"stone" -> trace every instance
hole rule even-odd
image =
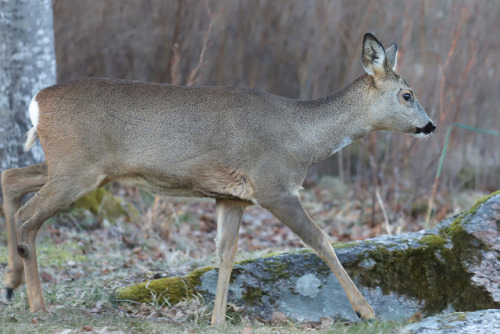
[[[404,328],[398,331],[398,334],[472,334],[487,334],[500,333],[500,309],[489,309],[472,312],[459,312],[435,316],[429,317],[419,322],[405,326]]]

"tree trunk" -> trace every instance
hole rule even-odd
[[[32,98],[39,90],[56,82],[52,5],[50,0],[25,1],[21,0],[0,0],[0,172],[6,169],[20,167],[43,161],[43,151],[38,143],[28,152],[24,152],[23,147],[25,134],[31,125],[28,113],[28,107]]]

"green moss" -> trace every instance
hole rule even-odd
[[[401,294],[416,298],[424,301],[423,311],[427,314],[434,314],[442,311],[451,303],[456,310],[475,310],[492,306],[493,302],[490,296],[484,289],[471,285],[466,269],[452,249],[442,248],[434,251],[432,247],[424,246],[420,248],[390,252],[382,247],[368,255],[377,262],[372,268],[363,272],[360,276],[362,284],[373,287],[381,286],[384,292],[396,291]],[[440,259],[436,254],[440,254]]]
[[[285,253],[280,251],[275,251],[267,254],[259,258],[263,263],[263,270],[268,273],[271,277],[271,279],[276,280],[290,277],[290,274],[288,270],[289,265],[285,262],[282,262],[279,258],[280,255],[286,254],[289,252]],[[235,263],[238,265],[242,265],[254,262],[258,259],[250,259]],[[239,268],[234,268],[232,272],[231,279],[231,283],[234,280],[239,272]]]
[[[116,299],[120,301],[129,300],[140,302],[151,302],[155,300],[163,303],[165,299],[172,305],[190,297],[197,292],[197,288],[201,283],[201,276],[206,272],[215,268],[212,267],[206,267],[204,268],[196,269],[187,275],[182,277],[169,277],[145,282],[121,289],[116,294]]]
[[[301,249],[292,250],[284,252],[279,250],[271,251],[259,257],[261,259],[269,258],[273,258],[280,255],[289,254],[309,254],[313,256],[317,256],[315,252],[309,248],[299,248]],[[359,241],[355,241],[351,242],[338,242],[332,243],[332,248],[337,249],[350,248],[359,245]],[[235,265],[242,265],[253,262],[258,258],[250,257],[251,258],[238,262],[236,262]],[[368,243],[370,241],[362,241]]]
[[[309,248],[300,248],[302,249],[293,250],[286,253],[299,254],[317,254],[314,251]]]
[[[247,304],[251,305],[255,305],[261,302],[262,297],[267,294],[261,290],[263,289],[261,289],[257,287],[246,287],[245,291],[242,295],[242,299],[246,301]]]
[[[272,280],[276,280],[289,278],[290,277],[290,273],[288,270],[289,266],[288,263],[280,261],[279,258],[271,258],[266,261],[266,265],[263,270],[270,274]]]
[[[454,250],[458,253],[462,254],[462,258],[468,261],[474,261],[478,259],[481,250],[486,250],[487,246],[472,235],[466,232],[463,226],[470,221],[471,217],[475,215],[477,211],[487,200],[496,195],[500,194],[500,190],[499,190],[478,200],[470,209],[457,215],[450,226],[440,231],[440,235],[450,238]],[[470,250],[476,250],[473,252]]]
[[[475,214],[480,207],[489,199],[494,196],[500,194],[500,190],[499,190],[489,195],[487,195],[478,200],[469,210],[465,211],[458,215],[457,216],[452,224],[453,225],[459,225],[464,218],[466,219],[465,223],[466,222],[470,219],[469,217]]]
[[[438,235],[428,235],[419,240],[420,244],[432,251],[436,251],[442,248],[447,242],[444,238]]]
[[[332,247],[335,249],[351,248],[356,246],[359,245],[359,242],[354,241],[352,242],[340,242],[332,243]]]
[[[235,265],[243,265],[247,263],[254,262],[256,259],[261,258],[266,258],[275,257],[283,254],[287,254],[285,252],[277,250],[273,250],[275,251],[270,251],[258,257],[254,257],[250,256],[251,257],[247,259],[242,261],[236,262]]]
[[[460,313],[454,313],[454,314],[456,317],[454,321],[466,321],[467,319],[467,317],[465,313],[464,313],[458,312]]]
[[[486,249],[486,246],[479,240],[472,235],[468,233],[463,227],[462,222],[458,221],[454,221],[451,226],[443,230],[442,233],[446,234],[450,239],[454,250],[457,255],[462,259],[469,262],[478,260],[481,255],[481,250]]]

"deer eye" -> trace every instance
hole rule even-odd
[[[411,94],[407,93],[404,93],[402,96],[405,101],[409,102],[413,99],[412,98]]]

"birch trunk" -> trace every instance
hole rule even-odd
[[[39,90],[56,82],[56,76],[52,4],[50,0],[0,0],[0,172],[6,169],[20,167],[43,161],[43,151],[38,143],[30,152],[23,151],[24,136],[31,125],[28,114],[28,106],[33,97]]]

